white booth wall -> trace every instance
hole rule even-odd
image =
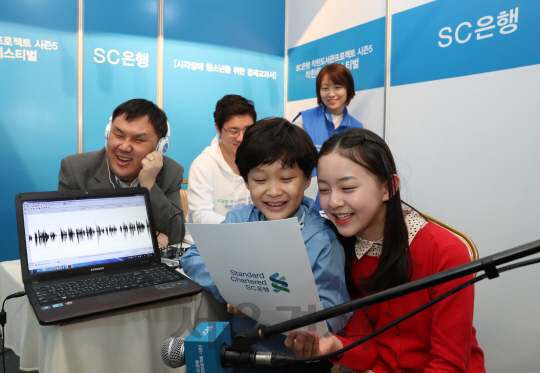
[[[536,172],[540,158],[538,119],[540,115],[538,92],[540,85],[540,53],[538,49],[538,33],[529,32],[534,18],[540,15],[538,7],[533,1],[498,1],[473,3],[480,11],[478,18],[470,18],[471,9],[463,2],[412,0],[393,0],[393,17],[392,79],[388,141],[396,159],[402,182],[402,200],[468,234],[478,247],[481,257],[539,239],[540,213],[540,196],[534,190],[540,179]],[[487,372],[519,371],[536,373],[540,364],[536,341],[540,327],[537,322],[540,306],[536,283],[540,282],[539,266],[530,266],[502,274],[500,278],[476,284],[475,325],[479,342],[485,353]],[[458,19],[474,24],[480,17],[492,14],[496,18],[499,12],[519,7],[518,29],[522,28],[531,48],[525,49],[504,45],[504,35],[495,35],[501,48],[489,52],[496,66],[490,71],[482,66],[475,72],[470,72],[478,61],[461,61],[460,67],[464,72],[451,77],[443,76],[453,69],[455,60],[438,59],[436,63],[442,77],[407,83],[408,73],[403,67],[405,50],[399,40],[425,37],[427,25],[439,16],[445,6],[453,6]],[[287,49],[318,42],[329,36],[344,34],[350,29],[385,16],[386,1],[289,0],[287,4]],[[363,123],[364,127],[383,135],[384,88],[357,91],[348,111]],[[291,120],[300,111],[316,106],[316,98],[287,101],[285,111]],[[517,60],[514,67],[496,67],[509,59],[508,54]],[[427,49],[418,61],[434,61]],[[448,42],[438,36],[438,28],[433,38],[436,49],[438,41]],[[455,29],[461,22],[440,25]],[[405,33],[402,23],[408,23],[407,27],[415,33]],[[471,43],[472,54],[478,47]],[[313,79],[313,98],[315,94],[315,83]],[[495,7],[497,14],[489,13]]]

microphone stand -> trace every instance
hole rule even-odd
[[[263,341],[272,336],[322,321],[393,299],[421,290],[479,272],[483,270],[489,280],[500,276],[497,266],[535,254],[540,252],[540,239],[471,262],[410,282],[385,290],[381,292],[323,310],[304,316],[267,327],[263,325],[247,331],[239,331],[232,340],[232,349],[239,351],[245,351],[253,344]]]

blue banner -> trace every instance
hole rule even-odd
[[[111,2],[85,1],[84,87],[84,151],[98,150],[104,146],[104,131],[112,112],[119,104],[134,98],[144,98],[156,103],[157,93],[157,14],[158,8],[157,1],[139,0],[118,0]]]
[[[540,2],[536,0],[440,0],[393,15],[392,65],[392,86],[457,77],[521,67],[540,63],[540,54],[537,49],[540,42],[540,27],[536,17],[540,16]]]
[[[2,181],[0,185],[0,238],[0,261],[18,259],[19,255],[14,197],[17,193],[50,190],[56,190],[61,159],[67,154],[76,153],[76,2],[68,2],[61,0],[51,0],[44,2],[0,1],[0,152]]]
[[[316,97],[315,83],[318,72],[326,65],[333,63],[341,63],[351,70],[355,83],[355,91],[384,87],[384,60],[385,38],[385,18],[381,18],[294,48],[289,49],[288,54],[289,59],[288,72],[288,100],[293,101]]]
[[[190,0],[166,0],[164,72],[164,109],[171,125],[171,145],[169,155],[185,167],[185,179],[192,161],[209,145],[216,134],[213,115],[217,101],[227,94],[238,94],[254,102],[258,118],[284,115],[284,21],[285,1],[257,2],[246,0],[236,0],[233,8],[230,3],[219,0],[207,0],[194,2]]]

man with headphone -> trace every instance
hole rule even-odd
[[[170,158],[163,155],[168,150],[169,144],[170,130],[165,113],[153,103],[144,99],[134,99],[121,104],[115,109],[105,132],[106,146],[98,151],[75,154],[62,159],[59,177],[58,190],[107,189],[125,187],[146,187],[150,192],[151,203],[160,246],[164,246],[181,242],[185,233],[183,212],[181,207],[179,191],[183,180],[183,167]]]

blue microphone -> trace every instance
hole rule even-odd
[[[258,352],[253,350],[245,351],[234,351],[231,347],[231,331],[229,322],[201,322],[187,338],[173,337],[168,338],[161,346],[161,356],[164,363],[171,368],[177,368],[186,365],[187,373],[194,373],[203,371],[221,373],[230,372],[232,367],[250,365],[272,365],[295,364],[295,356],[269,352]]]
[[[221,352],[223,345],[231,345],[231,334],[229,322],[201,322],[188,337],[184,339],[177,337],[168,339],[161,345],[161,353],[162,359],[167,366],[174,368],[180,367],[186,365],[186,369],[188,373],[193,373],[202,371],[219,373],[230,372],[231,369],[222,367],[221,361]]]

